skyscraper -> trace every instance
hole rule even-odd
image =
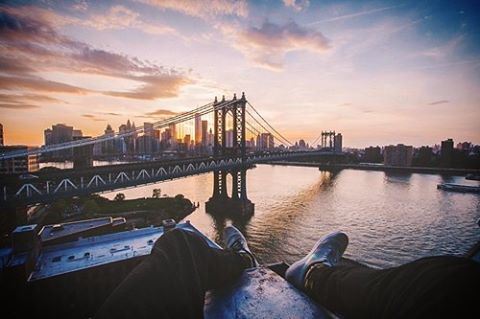
[[[154,135],[154,127],[153,123],[145,122],[144,123],[144,132],[145,136],[149,136],[153,137]]]
[[[274,138],[272,134],[270,133],[261,133],[261,134],[257,136],[257,149],[262,150],[269,149],[273,149],[274,147]]]
[[[206,120],[202,120],[202,131],[201,142],[203,147],[206,147],[208,144],[208,121]]]
[[[197,113],[196,115],[195,113],[195,142],[196,144],[200,144],[202,141],[202,124],[201,115]]]
[[[68,126],[64,124],[58,124],[54,125],[50,128],[44,130],[45,145],[50,145],[64,143],[68,142],[73,141],[74,137],[81,137],[82,135],[81,130],[74,130],[72,126]],[[66,149],[64,150],[51,152],[48,155],[54,158],[62,159],[67,158],[73,156],[73,149]]]
[[[173,124],[169,124],[170,136],[173,144],[174,142],[175,144],[177,137],[176,127],[175,123],[171,123]]]
[[[4,145],[3,130],[3,126],[0,122],[0,146],[3,146]]]

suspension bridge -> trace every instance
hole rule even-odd
[[[213,115],[213,156],[199,156],[179,159],[143,161],[112,165],[90,167],[79,169],[68,169],[45,172],[40,171],[34,179],[25,180],[17,179],[13,181],[0,181],[0,206],[11,207],[25,206],[40,203],[49,203],[58,199],[128,188],[206,173],[213,172],[214,178],[212,197],[207,203],[207,209],[223,209],[234,206],[243,214],[253,213],[253,205],[247,197],[246,170],[258,163],[282,160],[291,160],[315,156],[328,157],[340,155],[333,147],[308,150],[292,150],[287,147],[294,145],[284,135],[274,128],[242,94],[241,98],[234,97],[229,100],[217,100],[189,111],[152,123],[155,129],[166,128],[173,124],[181,124],[203,115]],[[85,146],[144,133],[144,127],[133,130],[108,136],[101,136],[64,143],[44,146],[38,148],[0,154],[0,161],[35,154],[42,154]],[[247,135],[259,136],[263,133],[270,133],[284,148],[264,150],[247,150],[246,143]],[[230,195],[227,189],[227,175],[231,175],[231,188]],[[227,128],[232,132],[233,137],[227,145]]]

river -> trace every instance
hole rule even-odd
[[[376,171],[344,170],[334,174],[313,168],[264,165],[259,165],[248,172],[247,179],[248,196],[255,204],[255,213],[251,219],[233,222],[246,234],[251,249],[262,263],[284,261],[291,263],[299,259],[309,251],[318,238],[332,231],[340,230],[348,234],[350,241],[345,256],[374,267],[386,267],[398,265],[425,256],[447,254],[461,255],[480,239],[480,228],[475,224],[480,215],[480,195],[474,194],[452,193],[436,189],[436,185],[441,182],[465,182],[464,178],[422,174],[393,174]],[[186,218],[196,227],[212,239],[221,242],[221,231],[229,221],[215,218],[205,212],[205,203],[212,194],[213,174],[203,174],[182,179],[102,194],[111,199],[120,191],[128,198],[147,197],[152,195],[153,189],[160,188],[162,193],[171,196],[181,193],[194,202],[200,202],[200,207]]]

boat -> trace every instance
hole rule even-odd
[[[480,174],[467,174],[465,178],[465,179],[469,180],[473,180],[480,181]]]
[[[460,184],[448,183],[442,183],[437,185],[437,189],[441,189],[441,190],[457,192],[468,193],[480,193],[480,186],[464,185]]]

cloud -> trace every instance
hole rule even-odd
[[[123,114],[112,112],[98,112],[97,114],[105,115],[114,116],[120,116]]]
[[[329,41],[321,32],[314,30],[302,27],[292,21],[283,25],[279,25],[266,21],[259,27],[252,27],[245,29],[239,31],[236,26],[227,24],[220,24],[219,27],[224,34],[231,38],[232,45],[257,65],[273,70],[282,70],[285,56],[288,52],[295,51],[308,51],[316,53],[320,53],[324,52],[330,48]]]
[[[20,104],[4,103],[0,102],[0,108],[15,109],[29,109],[36,108],[40,107],[38,105],[30,104]]]
[[[58,99],[43,95],[35,94],[6,94],[0,93],[0,108],[21,109],[27,109],[41,107],[37,103],[41,102],[44,103],[67,103]]]
[[[118,97],[147,100],[152,100],[158,98],[169,98],[178,96],[181,87],[192,82],[192,81],[180,75],[158,75],[154,76],[150,76],[142,77],[143,82],[148,83],[134,90],[125,92],[112,91],[108,92],[103,92],[103,94]]]
[[[435,101],[428,104],[429,105],[433,105],[446,104],[450,102],[451,101],[445,100],[437,100],[439,101]]]
[[[43,95],[33,94],[23,94],[19,95],[13,94],[0,94],[0,101],[5,102],[18,102],[31,101],[41,102],[62,103],[66,103],[66,102],[58,99]]]
[[[82,114],[82,117],[90,119],[94,121],[106,121],[106,119],[96,117],[95,115],[89,114]]]
[[[184,0],[180,1],[176,0],[137,0],[140,2],[165,10],[172,10],[191,16],[206,19],[216,16],[229,16],[248,17],[248,3],[244,0]]]
[[[283,0],[285,7],[290,7],[296,11],[301,11],[305,9],[310,5],[310,1],[308,0]]]
[[[3,90],[22,89],[26,89],[34,91],[40,91],[54,93],[67,93],[81,95],[86,94],[92,91],[78,87],[58,82],[46,80],[42,78],[36,77],[20,77],[4,76],[0,76],[0,86]]]
[[[121,29],[134,28],[146,33],[155,34],[160,34],[175,33],[175,31],[172,27],[156,24],[146,23],[139,18],[140,14],[125,7],[120,5],[112,6],[106,13],[92,15],[87,19],[82,20],[78,19],[74,23],[94,28],[98,30],[115,29]]]
[[[0,45],[2,52],[0,59],[0,65],[8,77],[0,76],[0,85],[2,89],[13,90],[26,90],[78,94],[103,93],[52,81],[46,80],[38,76],[38,72],[57,72],[91,74],[103,75],[112,77],[132,80],[138,82],[140,87],[130,92],[104,92],[105,95],[143,99],[152,99],[177,96],[181,86],[192,82],[188,75],[180,71],[163,67],[148,61],[112,52],[94,48],[87,44],[73,40],[56,32],[48,18],[53,18],[49,13],[43,12],[37,16],[32,15],[33,10],[14,8],[0,7]]]
[[[177,112],[169,111],[171,110],[162,109],[158,109],[158,110],[151,112],[146,113],[146,115],[153,116],[172,116],[178,114]]]

